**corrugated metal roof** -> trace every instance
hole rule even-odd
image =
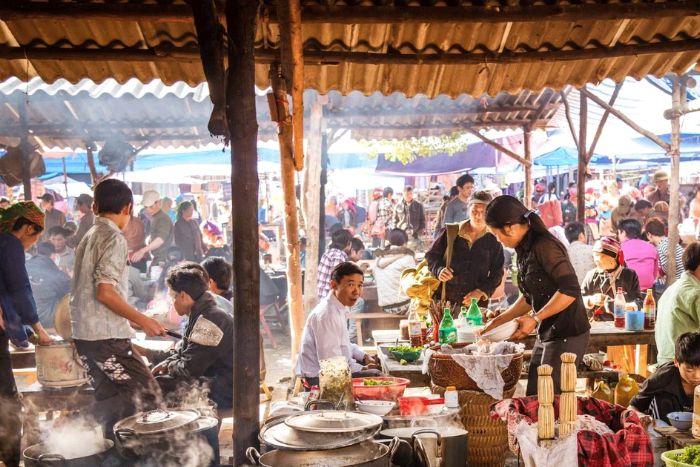
[[[604,50],[611,48],[699,40],[700,25],[697,16],[660,16],[629,19],[578,19],[574,21],[500,21],[476,23],[457,22],[425,23],[395,21],[391,24],[334,24],[317,21],[303,24],[304,48],[317,51],[427,54],[466,54],[478,62],[473,64],[443,64],[395,65],[342,62],[336,65],[307,64],[305,68],[306,87],[325,93],[334,89],[346,94],[354,90],[367,94],[377,91],[387,94],[399,91],[409,96],[424,94],[431,98],[443,94],[455,97],[464,93],[475,96],[496,95],[503,91],[516,94],[523,89],[538,91],[546,87],[559,89],[568,84],[578,86],[611,78],[618,81],[629,75],[638,79],[648,74],[659,76],[671,71],[681,73],[693,66],[700,56],[700,48],[662,53],[647,53],[627,50],[627,57],[611,49],[609,58],[552,61],[551,54],[522,63],[490,63],[499,56],[516,56],[521,53]],[[17,15],[0,22],[0,45],[11,47],[80,47],[113,49],[128,47],[160,51],[197,45],[193,23],[186,18],[160,19],[150,16],[137,20],[119,20],[112,17],[93,18],[64,16],[57,18]],[[39,76],[49,83],[63,77],[72,82],[88,77],[100,83],[111,77],[121,84],[134,77],[145,83],[157,77],[169,84],[182,80],[194,86],[204,81],[199,56],[190,53],[175,59],[143,61],[16,60],[0,60],[0,80],[14,75],[22,78]],[[469,2],[456,0],[428,2],[390,0],[333,2],[322,0],[304,0],[305,8],[332,6],[342,15],[342,8],[348,4],[368,10],[375,8],[396,8],[397,18],[406,6],[432,5],[457,11],[463,7],[482,12],[498,12],[514,6],[525,12],[549,6],[587,7],[576,2],[550,1]],[[258,25],[257,48],[274,49],[279,42],[278,26],[264,15]],[[144,4],[158,4],[153,0],[102,3],[87,0],[76,3],[124,7],[124,12]],[[268,65],[259,64],[256,72],[259,87],[268,86]],[[588,3],[599,10],[621,4],[597,0]],[[185,5],[183,0],[172,0],[161,8]],[[633,0],[622,5],[649,5],[644,0]],[[659,11],[674,1],[657,1]],[[29,10],[36,0],[20,2]]]

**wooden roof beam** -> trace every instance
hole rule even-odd
[[[462,131],[468,128],[473,129],[488,129],[497,128],[501,129],[520,128],[531,123],[531,120],[516,120],[497,122],[452,122],[430,125],[360,125],[356,124],[350,125],[344,124],[344,122],[335,120],[331,118],[327,122],[327,128],[340,129],[374,131],[382,131],[389,132],[394,131],[398,132],[405,131],[418,131],[447,130]],[[549,122],[546,120],[539,120],[536,126],[538,128],[546,128]]]
[[[603,20],[656,19],[667,17],[700,16],[700,0],[682,0],[673,2],[648,2],[640,3],[544,5],[526,6],[506,5],[495,8],[467,6],[446,7],[440,6],[365,6],[307,5],[302,8],[301,15],[302,23],[367,24],[432,23],[521,23],[551,21],[573,22]],[[192,10],[186,5],[149,4],[71,3],[55,2],[15,1],[5,2],[0,7],[0,19],[4,21],[23,20],[84,20],[103,19],[116,21],[192,22]],[[271,9],[268,16],[272,22],[278,22],[276,10]]]
[[[489,63],[497,64],[550,63],[583,60],[596,60],[632,56],[690,52],[700,53],[700,38],[641,44],[626,44],[608,48],[601,47],[571,50],[520,52],[505,52],[499,55],[482,53],[447,53],[411,54],[304,50],[304,62],[308,65],[338,65],[342,63],[354,63],[376,65],[386,64],[393,65],[477,65]],[[165,60],[199,62],[200,58],[198,47],[182,47],[162,46],[155,48],[104,48],[28,47],[0,46],[0,59],[9,60],[65,60],[88,61],[125,61],[148,62]],[[279,49],[259,48],[254,51],[256,63],[269,64],[279,61]]]
[[[532,161],[527,159],[508,149],[503,146],[495,141],[482,135],[477,130],[470,128],[465,128],[465,131],[477,137],[485,143],[489,145],[525,166],[532,166]]]
[[[555,110],[559,104],[551,104],[547,101],[545,107],[524,105],[522,106],[497,106],[474,110],[462,111],[453,110],[442,112],[433,110],[429,108],[420,110],[410,109],[403,111],[390,109],[386,110],[379,108],[370,108],[366,111],[362,111],[353,109],[343,110],[336,112],[328,112],[326,118],[358,118],[367,117],[371,118],[382,117],[433,118],[447,118],[465,116],[476,116],[483,115],[487,113],[492,114],[531,112],[538,112],[542,107],[542,111]]]

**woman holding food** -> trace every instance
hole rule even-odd
[[[569,352],[577,354],[577,362],[581,362],[589,340],[590,328],[575,271],[569,260],[565,246],[550,233],[540,217],[521,203],[517,198],[510,196],[499,196],[488,205],[486,212],[486,222],[490,230],[505,247],[514,248],[517,253],[518,284],[521,294],[517,301],[502,314],[493,319],[478,334],[483,334],[515,318],[519,327],[511,339],[522,339],[537,329],[537,336],[529,369],[527,395],[534,395],[537,391],[537,368],[543,364],[552,365],[555,392],[560,390],[561,353]]]

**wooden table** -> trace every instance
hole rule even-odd
[[[665,426],[663,427],[654,427],[654,431],[655,431],[666,438],[667,444],[669,450],[680,449],[690,445],[696,445],[700,444],[700,440],[693,438],[690,430],[686,431],[681,431],[672,426]]]
[[[11,364],[13,369],[35,368],[36,362],[34,346],[30,345],[30,347],[26,349],[11,349],[10,354]]]
[[[377,353],[382,368],[382,372],[393,377],[405,378],[410,380],[409,387],[425,387],[430,386],[430,375],[422,373],[422,360],[418,360],[415,362],[409,363],[405,365],[401,365],[400,362],[392,358],[381,350],[378,344],[377,346]]]
[[[353,313],[348,317],[356,322],[357,341],[358,345],[364,345],[364,335],[376,329],[386,328],[393,325],[398,332],[399,325],[398,321],[402,319],[406,319],[406,316],[387,313],[378,305],[378,298],[376,284],[371,283],[364,286],[362,298],[365,300],[365,310],[361,313]]]

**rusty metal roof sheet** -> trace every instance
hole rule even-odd
[[[693,66],[700,56],[700,28],[696,8],[687,15],[660,14],[666,9],[689,2],[676,0],[613,2],[595,0],[585,3],[561,1],[499,1],[473,2],[457,0],[427,2],[408,0],[347,1],[303,0],[304,12],[317,10],[314,20],[303,24],[305,50],[316,53],[323,65],[307,63],[305,69],[306,87],[324,93],[335,89],[344,94],[356,90],[365,94],[402,92],[409,97],[418,94],[434,97],[443,94],[455,97],[461,94],[495,96],[504,91],[515,94],[524,89],[538,91],[547,87],[557,89],[569,84],[597,83],[608,77],[620,82],[625,76],[640,78],[648,74],[659,76],[671,71],[681,73]],[[162,58],[121,61],[36,58],[25,60],[0,59],[0,78],[39,76],[49,83],[63,77],[74,83],[86,77],[98,82],[111,78],[122,84],[132,77],[146,83],[157,77],[169,85],[181,80],[195,86],[204,80],[193,24],[187,17],[164,15],[170,8],[187,8],[183,0],[158,3],[153,0],[136,0],[128,2],[66,2],[66,13],[59,16],[28,14],[11,14],[0,5],[0,48],[22,50],[30,56],[33,49],[44,47],[81,48],[108,50],[127,48],[140,50]],[[342,24],[345,9],[384,12],[384,18],[395,12],[395,18],[402,18],[408,7],[419,10],[423,4],[435,11],[441,7],[450,14],[463,8],[492,19],[474,22],[463,18],[430,23],[379,20],[355,24]],[[256,40],[260,59],[271,60],[279,39],[274,15],[263,7]],[[108,8],[130,13],[127,19],[117,18],[118,14],[94,17],[69,14],[77,3],[78,7]],[[536,16],[542,8],[579,9],[571,20],[557,20],[556,14],[540,20]],[[135,12],[144,5],[163,9],[163,19],[154,14],[135,19]],[[257,67],[257,85],[268,86],[268,66],[261,62]],[[625,14],[611,19],[614,14],[605,14],[605,9],[630,11],[637,7],[646,9],[646,15]],[[400,64],[376,64],[379,54],[403,56]],[[47,3],[30,0],[21,2],[25,12]],[[331,8],[336,16],[324,23],[323,8]],[[364,56],[348,60],[337,57],[347,52]],[[440,57],[447,57],[451,64],[439,63]],[[658,15],[649,14],[649,8],[656,8]],[[591,10],[590,20],[586,16],[586,8]],[[493,63],[505,57],[507,62]]]

